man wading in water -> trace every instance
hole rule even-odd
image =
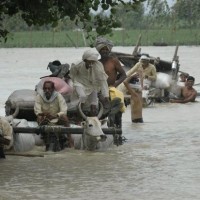
[[[181,88],[181,98],[177,99],[170,99],[170,102],[173,103],[183,103],[194,102],[197,96],[197,92],[193,87],[195,80],[195,78],[191,76],[189,76],[186,81],[185,84],[185,86]]]
[[[122,119],[122,114],[125,110],[124,99],[123,93],[116,88],[116,87],[124,81],[126,77],[126,74],[117,57],[115,57],[110,54],[113,46],[113,43],[105,38],[101,37],[96,38],[96,42],[95,46],[101,57],[99,61],[103,64],[104,68],[105,71],[108,76],[107,82],[109,87],[109,91],[111,102],[114,98],[118,97],[119,100],[120,98],[121,107],[119,112],[115,114],[113,121],[117,127],[121,128],[122,124],[121,117]]]

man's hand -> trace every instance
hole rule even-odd
[[[170,99],[169,102],[172,103],[183,103],[182,100],[176,99]]]
[[[105,97],[102,102],[103,106],[105,109],[109,109],[110,107],[110,102],[109,98]]]
[[[134,73],[134,74],[130,76],[133,78],[139,78],[140,76],[140,74],[138,73]]]
[[[43,116],[50,120],[54,119],[58,117],[57,115],[53,115],[49,113],[42,113]]]
[[[132,78],[134,78],[138,79],[139,78],[139,74],[137,73],[135,73],[125,79],[124,82],[125,83],[129,83]]]
[[[54,119],[58,117],[57,115],[53,115],[49,114],[48,113],[47,118],[50,120]]]

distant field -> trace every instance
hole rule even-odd
[[[175,44],[184,45],[200,45],[200,29],[184,29],[175,31],[169,30],[128,30],[114,31],[112,37],[106,37],[113,41],[116,46],[131,46],[135,45],[136,41],[141,33],[142,35],[141,45],[150,46],[154,45],[154,43],[161,43],[169,45],[177,45]],[[55,32],[39,31],[32,31],[28,32],[19,32],[11,33],[6,43],[0,43],[0,48],[9,47],[75,47],[79,47],[88,46],[92,43],[86,39],[84,32],[78,31]]]

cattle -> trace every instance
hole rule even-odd
[[[79,112],[84,120],[84,121],[81,122],[81,125],[83,129],[83,133],[81,136],[75,135],[73,135],[74,140],[75,144],[75,148],[78,149],[93,151],[95,150],[109,147],[113,142],[113,136],[108,136],[103,133],[102,128],[101,126],[105,124],[107,121],[107,119],[104,119],[100,120],[101,117],[103,113],[103,106],[100,102],[100,110],[97,116],[96,117],[92,117],[86,116],[83,112],[81,108],[81,104],[79,102],[78,109],[79,107]]]
[[[75,138],[75,145],[74,145],[76,149],[84,149],[93,150],[101,148],[106,148],[113,143],[113,135],[105,135],[102,130],[101,126],[105,124],[107,121],[106,119],[100,120],[103,113],[103,106],[104,105],[100,104],[100,111],[96,117],[89,117],[84,114],[81,108],[81,106],[79,103],[78,109],[82,119],[84,120],[83,122],[79,121],[83,130],[83,135],[73,133],[73,137]],[[36,97],[36,92],[31,90],[17,90],[12,93],[6,102],[5,108],[7,117],[12,116],[14,120],[12,121],[14,122],[13,127],[17,126],[20,127],[29,127],[30,122],[35,122],[36,117],[33,111],[34,101],[35,95]],[[38,145],[38,140],[41,146],[40,135],[33,134],[21,133],[14,133],[14,151],[21,152],[31,150],[36,145]],[[31,127],[36,127],[39,125],[35,124]],[[78,116],[78,113],[75,114]],[[79,120],[80,116],[78,119]]]
[[[13,131],[13,127],[29,127],[29,124],[27,120],[23,119],[14,119],[11,115],[9,116],[0,118],[0,136],[1,134],[4,138],[9,140],[10,141],[8,145],[4,145],[4,149],[5,149],[8,151],[20,152],[24,152],[32,150],[34,147],[34,146],[39,144],[38,139],[39,135],[38,137],[35,133],[14,133]],[[42,142],[43,141],[40,141],[40,145]]]
[[[10,149],[12,147],[13,143],[12,127],[11,127],[9,123],[6,119],[1,117],[0,120],[0,158],[5,158],[4,151],[6,149]]]

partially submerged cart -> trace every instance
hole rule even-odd
[[[80,126],[81,122],[85,120],[79,110],[77,109],[68,110],[67,116],[68,116],[71,127],[65,127],[52,124],[46,125],[38,126],[36,122],[36,116],[34,112],[34,108],[35,98],[38,93],[34,90],[24,89],[22,90],[17,90],[12,93],[8,98],[5,104],[5,112],[7,117],[11,116],[13,118],[18,120],[22,119],[26,120],[30,123],[34,124],[34,126],[28,126],[22,127],[15,124],[13,127],[14,133],[34,134],[40,135],[44,141],[47,148],[48,144],[48,150],[58,151],[68,147],[67,134],[76,134],[78,135],[83,134],[84,129]],[[115,145],[122,145],[125,139],[122,135],[122,129],[118,127],[112,126],[107,126],[102,128],[103,133],[107,135],[113,135],[113,140]],[[113,105],[113,109],[109,110],[109,112],[103,114],[101,119],[106,118],[111,114],[116,114],[113,112],[117,112],[119,105],[116,100]],[[84,114],[87,115],[87,110],[83,110]],[[49,144],[51,144],[51,148],[49,148]]]
[[[129,54],[125,53],[117,52],[112,52],[112,55],[116,56],[124,66],[125,70],[127,71],[130,69],[139,61],[141,56],[144,55],[148,56],[150,59],[150,63],[154,64],[158,75],[162,74],[169,75],[170,79],[174,84],[175,85],[178,80],[178,75],[180,67],[179,61],[178,50],[179,46],[176,46],[175,49],[173,57],[171,61],[167,61],[162,59],[159,57],[155,57],[145,53],[142,53],[140,47],[141,35],[140,35],[136,45],[132,53]],[[145,96],[145,101],[146,105],[148,105],[155,101],[158,102],[168,102],[169,100],[170,92],[171,88],[167,88],[156,86],[156,82],[155,85],[151,87],[148,91],[146,98]],[[127,96],[125,96],[127,103],[130,97],[128,94]],[[163,80],[159,80],[157,81],[161,81]]]

